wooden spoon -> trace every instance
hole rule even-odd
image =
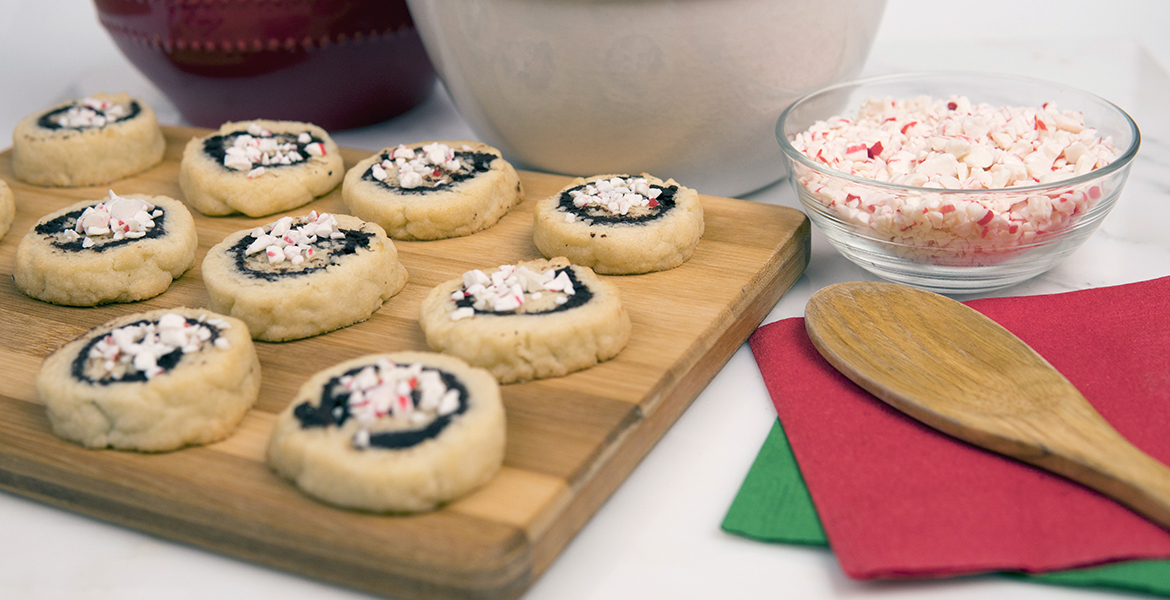
[[[1130,444],[1104,420],[1067,379],[1024,342],[982,314],[944,296],[895,284],[875,282],[852,282],[827,286],[813,295],[806,306],[806,329],[816,348],[837,370],[883,401],[930,426],[968,442],[1052,471],[1114,498],[1163,527],[1170,529],[1170,469]]]

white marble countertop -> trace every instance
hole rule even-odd
[[[1054,599],[1122,597],[1119,593],[1044,586],[991,576],[932,581],[868,583],[847,579],[828,550],[758,543],[723,533],[718,526],[776,416],[747,346],[741,349],[524,597],[528,600],[588,600],[638,598],[811,598]],[[865,71],[866,75],[925,69],[962,69],[1017,73],[1061,82],[1105,96],[1132,114],[1143,132],[1142,147],[1119,205],[1084,247],[1047,274],[994,295],[1029,295],[1125,283],[1170,275],[1170,75],[1169,3],[1158,0],[1033,2],[986,0],[975,5],[924,0],[891,0]],[[368,598],[359,593],[216,555],[0,492],[0,599],[251,599],[312,600]],[[164,123],[181,123],[176,110],[123,58],[98,23],[92,5],[76,0],[0,0],[0,133],[7,135],[21,117],[51,104],[101,90],[126,90],[151,102]],[[341,145],[375,150],[392,141],[474,137],[440,87],[427,103],[388,123],[335,135]],[[815,231],[811,264],[766,320],[801,316],[810,293],[833,282],[874,278],[837,255]],[[797,207],[796,197],[785,182],[749,196],[753,200]]]

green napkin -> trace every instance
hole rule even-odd
[[[747,475],[722,524],[722,528],[727,532],[762,541],[821,546],[829,546],[820,521],[779,420],[777,420]],[[1003,575],[1035,582],[1069,586],[1107,588],[1170,597],[1170,560],[1138,560],[1093,567],[1036,574],[1008,573]]]

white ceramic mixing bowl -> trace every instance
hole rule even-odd
[[[663,178],[671,177],[706,194],[736,197],[784,177],[784,162],[773,138],[774,124],[785,107],[807,92],[856,76],[864,64],[884,9],[885,0],[407,0],[429,55],[463,117],[482,140],[495,146],[518,165],[537,170],[583,176],[610,173],[650,173]]]

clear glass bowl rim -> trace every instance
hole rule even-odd
[[[777,122],[775,134],[782,151],[789,159],[824,175],[855,183],[899,193],[965,194],[969,195],[1010,193],[1023,195],[1079,185],[1103,178],[1126,167],[1135,157],[1140,145],[1141,138],[1138,126],[1129,114],[1115,104],[1101,97],[1074,87],[1030,77],[979,72],[959,71],[918,71],[906,73],[865,78],[843,82],[816,90],[797,99],[782,112]],[[1129,127],[1132,141],[1119,157],[1106,166],[1081,175],[1049,183],[1003,188],[977,189],[951,189],[918,187],[879,181],[838,171],[813,160],[795,148],[784,133],[784,126],[790,114],[801,105],[818,96],[848,88],[860,88],[880,84],[908,81],[936,79],[941,77],[968,79],[981,82],[1019,82],[1037,86],[1046,86],[1063,92],[1082,96],[1100,102],[1118,113]],[[818,120],[824,120],[836,115],[825,115]],[[955,90],[954,94],[963,94],[964,90]]]

